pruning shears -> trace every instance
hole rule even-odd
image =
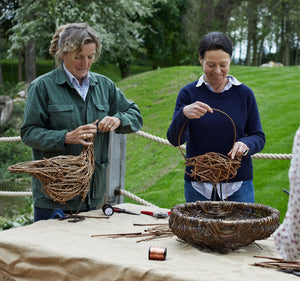
[[[162,212],[157,212],[145,211],[141,211],[141,214],[144,214],[152,216],[156,218],[166,218],[170,215],[170,211],[166,213]]]
[[[139,214],[125,209],[123,209],[117,207],[113,207],[114,212],[119,213],[125,213],[133,215],[141,215]]]
[[[105,204],[102,208],[103,213],[107,216],[111,216],[114,212],[119,213],[125,213],[133,215],[140,215],[140,214],[130,211],[128,211],[128,210],[116,207],[113,207],[113,206],[109,204]]]

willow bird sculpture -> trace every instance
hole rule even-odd
[[[85,146],[80,155],[76,156],[70,155],[61,155],[47,159],[22,162],[8,167],[7,170],[13,173],[28,173],[38,179],[42,184],[42,191],[55,201],[69,208],[66,202],[78,195],[81,196],[81,203],[85,200],[85,199],[90,187],[90,180],[95,168],[94,157],[94,145],[89,146]],[[80,204],[77,210],[76,216],[80,209]]]

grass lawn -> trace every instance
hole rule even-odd
[[[260,112],[263,128],[266,135],[266,145],[262,153],[291,153],[295,132],[299,126],[300,114],[299,106],[300,102],[300,70],[299,66],[276,68],[246,67],[240,66],[231,66],[230,74],[235,76],[238,80],[252,88],[255,94]],[[169,208],[180,203],[184,203],[183,158],[178,149],[171,147],[132,134],[127,137],[127,153],[125,189],[158,206]],[[176,99],[179,89],[188,83],[198,79],[202,72],[201,66],[182,66],[155,70],[142,73],[117,82],[128,98],[133,100],[138,104],[144,119],[144,125],[142,130],[159,137],[166,138],[166,132],[171,121]],[[288,171],[290,160],[276,160],[254,159],[254,181],[256,202],[268,205],[278,209],[281,213],[281,222],[283,219],[287,208],[288,196],[281,190],[284,188],[289,189]],[[131,202],[126,197],[126,202]]]

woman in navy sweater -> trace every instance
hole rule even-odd
[[[252,90],[232,76],[228,75],[230,67],[232,52],[232,44],[229,38],[221,32],[211,32],[202,39],[199,46],[199,60],[204,73],[199,79],[183,87],[179,92],[176,103],[172,121],[167,133],[167,137],[170,143],[177,147],[181,129],[184,128],[180,139],[180,144],[186,143],[186,157],[189,158],[211,152],[216,152],[233,158],[243,156],[240,167],[237,171],[237,175],[227,183],[217,184],[217,193],[212,197],[213,184],[209,182],[197,182],[188,175],[189,166],[184,176],[185,182],[185,196],[186,202],[227,199],[233,201],[254,203],[253,170],[252,161],[250,155],[257,153],[262,150],[265,144],[265,135],[262,129],[259,113],[255,97]],[[236,141],[234,145],[234,131],[233,124],[227,116],[217,111],[213,111],[213,108],[223,111],[231,117],[236,127]]]

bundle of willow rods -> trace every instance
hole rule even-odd
[[[289,273],[296,274],[294,275],[300,276],[300,261],[298,260],[286,260],[279,258],[268,257],[262,256],[255,256],[253,257],[268,259],[268,261],[258,262],[256,262],[252,265],[257,266],[259,266],[268,268],[272,268]]]
[[[230,179],[235,177],[237,173],[237,169],[240,167],[241,157],[232,158],[216,152],[208,152],[208,153],[190,158],[186,158],[186,157],[182,151],[180,144],[180,141],[183,130],[187,123],[187,121],[182,128],[179,135],[178,143],[180,151],[183,156],[185,160],[184,166],[188,167],[192,167],[190,173],[185,171],[190,177],[197,181],[206,182],[210,182],[216,184],[224,180],[228,181]],[[233,146],[236,140],[236,128],[234,123],[230,116],[224,112],[220,110],[213,108],[214,111],[220,112],[227,116],[233,125],[234,131],[234,139]]]
[[[138,232],[120,233],[100,234],[93,235],[90,237],[99,237],[120,238],[122,237],[131,238],[139,237],[144,239],[141,239],[136,241],[137,243],[145,241],[147,241],[160,238],[172,237],[174,235],[172,231],[169,227],[168,224],[133,224],[136,226],[154,226],[144,230],[144,232]],[[143,238],[143,237],[147,237],[148,238]]]
[[[67,155],[62,155],[46,159],[23,162],[7,167],[8,171],[15,173],[28,173],[38,179],[42,184],[42,191],[55,201],[64,205],[67,201],[72,199],[77,195],[81,196],[82,201],[84,200],[89,190],[90,180],[95,168],[94,157],[94,148],[92,144],[91,146],[85,146],[79,156]]]

